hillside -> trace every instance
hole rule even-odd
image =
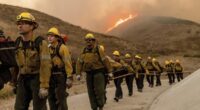
[[[191,21],[185,20],[169,17],[143,16],[139,16],[134,19],[129,21],[122,24],[118,27],[114,29],[110,32],[108,34],[116,36],[120,36],[119,37],[133,42],[137,49],[143,53],[154,54],[160,54],[167,55],[172,54],[172,55],[176,54],[183,55],[190,54],[194,55],[195,54],[199,54],[200,44],[199,46],[200,38],[200,24]]]
[[[15,23],[16,19],[16,16],[22,12],[26,11],[32,13],[36,18],[36,19],[40,25],[36,32],[36,35],[41,35],[45,36],[45,35],[50,27],[51,28],[53,26],[57,27],[61,32],[62,33],[66,34],[69,36],[69,40],[68,45],[69,46],[71,51],[72,51],[73,56],[77,56],[81,51],[84,45],[84,35],[91,31],[84,29],[81,28],[81,27],[68,23],[57,18],[38,11],[33,10],[19,7],[1,4],[0,5],[0,29],[2,29],[5,31],[6,35],[11,36],[13,40],[14,39],[18,36],[20,36],[17,33],[17,28]],[[108,54],[112,53],[110,52],[116,49],[123,51],[125,50],[132,51],[133,49],[129,47],[132,47],[130,43],[127,43],[127,41],[122,40],[119,38],[111,36],[104,35],[99,33],[91,32],[94,33],[97,38],[99,43],[104,45],[106,47],[106,51],[109,52]]]

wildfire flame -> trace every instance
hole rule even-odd
[[[137,17],[137,14],[134,15],[130,14],[127,18],[123,19],[121,18],[116,22],[114,26],[113,26],[108,29],[107,29],[106,33],[112,30],[117,27],[121,24],[127,21],[136,17]]]

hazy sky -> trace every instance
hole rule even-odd
[[[200,16],[199,12],[200,8],[200,0],[0,0],[0,3],[4,3],[21,6],[35,9],[44,12],[62,19],[73,24],[81,26],[81,27],[100,32],[104,32],[111,26],[121,17],[125,17],[131,14],[139,13],[139,15],[155,15],[170,16],[187,19],[195,21],[200,23]]]

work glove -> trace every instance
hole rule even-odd
[[[13,93],[16,94],[17,92],[17,85],[11,82],[9,82],[9,84],[11,87]]]
[[[40,88],[39,93],[39,97],[42,99],[48,96],[48,89],[44,88]]]
[[[68,89],[70,89],[72,86],[72,78],[67,78],[66,84]]]
[[[76,78],[79,82],[81,80],[81,76],[79,75],[77,75]]]
[[[111,80],[114,78],[113,74],[112,73],[108,73],[108,79]]]
[[[137,72],[136,74],[136,79],[140,78],[139,77],[139,74]]]

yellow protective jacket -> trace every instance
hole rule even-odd
[[[40,88],[48,88],[49,86],[49,81],[51,73],[51,60],[48,45],[46,41],[44,40],[43,39],[39,45],[39,51],[35,48],[33,46],[33,42],[35,41],[36,37],[31,37],[33,38],[29,41],[25,43],[23,43],[24,41],[22,40],[20,41],[18,46],[16,50],[16,55],[15,55],[19,70],[19,74],[24,74],[22,75],[31,74],[38,74],[39,72],[40,80]],[[27,45],[29,46],[25,46],[25,44]],[[28,47],[25,49],[23,48]]]
[[[162,67],[161,67],[159,62],[157,61],[156,61],[152,62],[152,63],[158,73],[161,73],[162,71]]]
[[[166,64],[165,66],[165,70],[167,73],[174,74],[174,68],[172,64]]]
[[[90,50],[86,48],[85,47],[82,53],[78,59],[76,65],[76,74],[81,74],[81,72],[94,71],[94,70],[105,69],[108,71],[106,72],[112,72],[112,70],[109,60],[106,56],[103,50],[98,46],[100,45],[95,45],[93,49]]]
[[[133,68],[132,63],[131,62],[127,62],[125,60],[123,66],[127,68],[129,73],[134,73],[135,75],[136,72]]]
[[[127,67],[130,67],[120,58],[119,60],[113,59],[110,58],[110,61],[113,69],[113,73],[114,77],[117,77],[122,76],[126,74],[128,73],[126,72],[132,71],[132,69]],[[120,71],[123,70],[125,71]]]
[[[132,65],[136,72],[136,76],[137,78],[139,74],[147,74],[148,76],[149,72],[145,65],[141,62],[134,62],[133,60]]]
[[[68,78],[71,77],[72,77],[73,68],[72,65],[71,56],[69,50],[67,46],[63,44],[59,44],[57,43],[55,44],[50,46],[50,53],[52,57],[52,63],[53,67],[51,68],[58,67],[56,68],[60,69],[64,68],[66,74]]]
[[[156,71],[155,64],[154,65],[152,61],[147,61],[145,66],[146,66],[147,69],[151,72],[152,71]]]
[[[121,68],[122,68],[123,65],[120,63],[115,61],[111,58],[108,56],[106,56],[108,59],[112,68],[115,70]]]
[[[181,64],[179,63],[175,63],[174,68],[176,73],[177,72],[183,72],[183,68]]]

